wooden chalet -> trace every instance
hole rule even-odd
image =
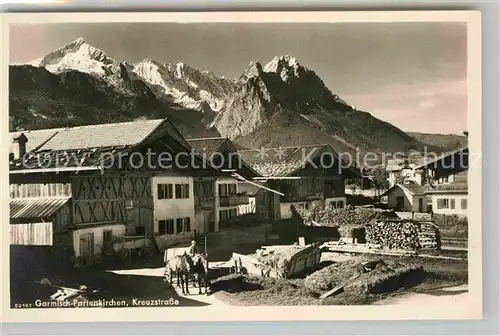
[[[191,147],[169,120],[163,119],[19,132],[11,133],[12,141],[10,160],[10,219],[11,245],[43,245],[70,251],[73,258],[83,265],[93,264],[105,255],[125,250],[141,249],[146,246],[161,250],[169,245],[181,240],[191,240],[196,232],[202,233],[208,231],[210,217],[215,212],[214,181],[229,175],[206,164],[199,155],[177,155],[191,153]],[[203,197],[205,201],[203,208],[194,199]],[[153,153],[151,163],[147,163],[148,153]]]
[[[257,213],[270,222],[291,218],[291,205],[297,207],[330,206],[343,209],[346,205],[345,186],[345,176],[358,175],[352,167],[342,168],[339,157],[329,144],[305,146],[272,148],[257,150],[243,150],[239,151],[245,161],[249,163],[253,169],[262,176],[254,179],[261,182],[270,189],[278,191],[280,195],[261,188],[255,195],[255,208]]]
[[[236,145],[228,137],[214,137],[210,138],[198,138],[186,139],[193,150],[200,155],[214,167],[232,174],[225,178],[218,178],[215,182],[215,217],[210,223],[215,224],[209,226],[208,231],[217,231],[229,227],[232,221],[239,213],[238,209],[249,204],[250,201],[249,196],[239,191],[239,179],[233,174],[236,174],[244,179],[252,179],[260,175],[255,170],[244,161],[238,152]]]

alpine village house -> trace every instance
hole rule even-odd
[[[317,145],[272,148],[257,150],[239,150],[244,162],[248,163],[261,177],[256,178],[262,186],[280,192],[281,194],[270,192],[263,188],[256,188],[245,184],[244,189],[255,198],[255,212],[268,222],[273,222],[292,218],[292,205],[298,208],[304,207],[308,209],[317,206],[328,206],[334,208],[346,208],[345,178],[357,174],[357,170],[352,167],[343,169],[340,163],[340,158],[330,145]]]
[[[442,215],[452,215],[460,217],[467,217],[467,207],[468,185],[467,180],[469,160],[469,148],[462,148],[441,155],[434,158],[425,158],[411,162],[403,159],[399,163],[391,160],[388,164],[386,169],[389,173],[389,181],[392,186],[382,196],[387,197],[388,207],[397,211],[414,212],[425,212]]]
[[[196,234],[219,230],[225,223],[229,211],[248,201],[248,197],[238,197],[234,171],[227,172],[212,165],[208,155],[203,156],[192,149],[205,146],[212,153],[217,150],[236,151],[228,139],[209,140],[186,140],[168,119],[161,119],[28,131],[11,132],[12,146],[9,159],[10,175],[10,230],[11,248],[25,249],[31,246],[44,246],[62,262],[84,266],[94,264],[107,255],[149,249],[163,250],[172,244],[193,239]],[[239,178],[255,176],[255,172],[244,165],[242,169],[235,170]],[[146,163],[149,158],[148,153],[153,153],[152,160]]]

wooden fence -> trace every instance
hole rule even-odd
[[[10,244],[12,245],[53,246],[53,226],[52,222],[43,222],[41,223],[11,224],[9,225],[10,237]]]

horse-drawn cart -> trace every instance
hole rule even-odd
[[[192,255],[188,253],[190,248],[191,247],[178,247],[170,249],[166,249],[164,253],[165,271],[165,281],[170,283],[173,287],[173,279],[176,278],[177,287],[179,287],[184,295],[189,294],[189,286],[190,280],[194,287],[198,287],[199,294],[203,294],[201,290],[202,286],[205,288],[205,294],[208,294],[209,280],[209,264],[205,254],[198,254]]]
[[[236,273],[253,274],[278,278],[289,278],[301,273],[303,273],[310,269],[314,269],[320,262],[321,258],[321,250],[318,244],[305,245],[307,246],[290,245],[265,246],[258,250],[254,254],[248,255],[233,253],[230,263]]]

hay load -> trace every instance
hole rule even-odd
[[[313,244],[314,245],[302,246],[298,245],[272,246],[264,247],[256,251],[256,259],[260,265],[262,275],[281,278],[288,278],[293,275],[304,271],[313,267],[320,262],[321,256],[321,251],[317,245]]]

